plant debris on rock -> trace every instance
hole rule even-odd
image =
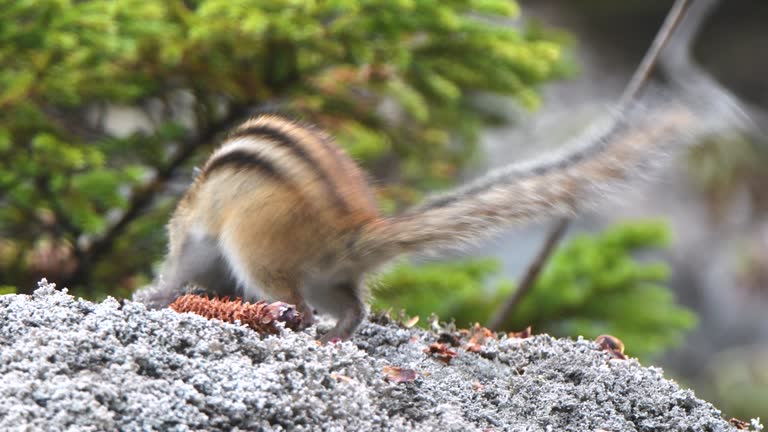
[[[642,366],[634,359],[618,361],[592,341],[555,339],[543,334],[523,339],[505,336],[482,338],[482,355],[459,348],[448,364],[428,359],[422,350],[436,341],[439,335],[419,329],[367,321],[349,342],[321,345],[315,340],[315,327],[299,332],[281,329],[278,335],[263,335],[241,325],[165,310],[148,310],[140,303],[110,299],[98,303],[77,299],[43,281],[33,295],[0,295],[0,430],[170,430],[221,431],[240,430],[289,431],[339,430],[358,431],[623,431],[736,431],[716,408],[664,377],[660,369]],[[321,320],[321,328],[332,324]]]

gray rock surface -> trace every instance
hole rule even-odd
[[[393,323],[365,323],[351,342],[319,346],[312,331],[264,337],[245,327],[167,310],[148,311],[141,304],[110,299],[97,303],[77,299],[43,281],[34,295],[0,295],[0,430],[125,430],[194,430],[463,431],[726,431],[735,429],[722,419],[718,410],[664,378],[660,369],[643,367],[633,360],[613,360],[590,341],[557,340],[547,336],[491,341],[480,354],[456,348],[458,355],[447,365],[422,352],[437,336],[418,329],[404,329]],[[386,381],[385,366],[396,366],[416,371],[416,380],[399,383]]]

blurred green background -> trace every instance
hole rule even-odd
[[[508,0],[408,1],[171,0],[164,2],[125,0],[0,1],[0,291],[29,293],[42,276],[87,298],[124,297],[152,280],[167,244],[163,224],[198,167],[227,130],[253,113],[278,112],[317,124],[332,133],[341,145],[371,173],[384,212],[394,213],[420,200],[426,193],[451,186],[465,170],[478,169],[485,154],[481,139],[485,130],[514,126],[557,107],[541,91],[594,73],[595,68],[623,83],[646,47],[672,2],[549,1],[516,3]],[[670,291],[671,259],[661,251],[675,241],[675,226],[658,219],[626,221],[569,238],[547,265],[540,279],[506,322],[507,331],[533,325],[534,331],[563,336],[613,334],[626,342],[628,353],[649,362],[669,360],[699,321],[704,325],[713,315],[687,296],[694,291]],[[375,309],[400,309],[423,318],[433,312],[462,326],[485,322],[515,289],[512,276],[495,258],[461,259],[431,263],[402,263],[377,279]],[[728,220],[730,199],[739,192],[750,205],[750,221],[765,218],[766,155],[748,137],[733,141],[707,143],[689,156],[692,185],[714,221]],[[697,374],[677,374],[685,383],[710,382],[700,390],[730,415],[754,418],[768,403],[768,363],[754,360],[765,351],[748,348],[757,336],[714,358],[725,366],[706,361]],[[734,283],[765,301],[767,244],[746,241],[728,254],[740,269]],[[736,87],[754,99],[752,76],[734,65]],[[746,15],[742,7],[717,12],[728,24]],[[710,368],[721,371],[734,369],[729,382],[707,380]],[[743,25],[735,39],[754,40],[749,25]],[[726,77],[732,70],[718,62],[709,68]],[[585,64],[584,53],[609,60]],[[738,64],[732,53],[726,61]]]

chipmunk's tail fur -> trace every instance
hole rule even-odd
[[[508,227],[528,221],[571,216],[627,191],[630,184],[649,175],[670,155],[701,138],[702,132],[716,127],[707,123],[695,103],[655,95],[652,101],[636,102],[617,110],[566,147],[565,152],[539,160],[500,168],[458,189],[432,198],[400,215],[370,225],[360,237],[361,255],[370,257],[370,262],[378,264],[402,254],[427,252],[465,246],[486,238]]]

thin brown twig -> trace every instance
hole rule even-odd
[[[504,304],[499,308],[490,321],[489,328],[493,330],[500,330],[510,315],[532,288],[544,265],[567,230],[569,223],[569,219],[564,218],[559,221],[548,235],[542,248],[527,269],[525,274],[516,289]]]
[[[684,16],[686,11],[690,4],[690,0],[676,0],[669,12],[665,20],[660,29],[624,91],[619,100],[619,106],[624,106],[635,100],[645,86],[649,79],[659,58],[660,53],[668,42],[678,25]]]
[[[554,226],[545,239],[542,247],[528,267],[516,290],[498,310],[491,319],[488,327],[495,330],[499,330],[509,318],[525,296],[531,291],[542,270],[564,236],[571,221],[569,218],[562,218]],[[659,57],[660,53],[671,37],[690,4],[690,0],[676,0],[648,50],[626,87],[619,100],[619,106],[623,107],[635,100],[647,83]]]
[[[78,251],[77,240],[83,234],[82,229],[75,224],[68,216],[62,204],[59,200],[57,195],[52,190],[49,177],[43,176],[37,180],[38,184],[37,186],[39,190],[42,190],[44,195],[50,204],[50,210],[52,211],[55,218],[55,225],[63,229],[71,237],[70,239],[76,252]]]

